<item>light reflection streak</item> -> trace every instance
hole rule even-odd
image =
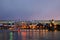
[[[28,40],[26,39],[27,35],[27,32],[21,32],[22,38],[23,36],[22,40]]]
[[[19,29],[18,31],[18,40],[22,39],[21,38],[20,35],[21,37],[21,33]]]
[[[9,36],[10,34],[10,39],[8,40],[13,40],[13,33],[11,31],[10,33]]]

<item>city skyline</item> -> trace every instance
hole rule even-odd
[[[0,0],[0,20],[52,20],[50,19],[60,20],[60,0]]]

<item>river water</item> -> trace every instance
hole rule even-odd
[[[0,30],[0,40],[60,40],[60,31],[53,31],[41,30],[27,30],[21,29],[20,31],[16,31],[4,30]]]

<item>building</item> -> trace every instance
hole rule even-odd
[[[0,24],[7,26],[7,25],[10,26],[14,25],[15,21],[8,20],[10,21],[6,20],[0,20]]]

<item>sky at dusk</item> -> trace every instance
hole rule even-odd
[[[51,19],[60,20],[60,0],[0,0],[0,20],[50,20]]]

